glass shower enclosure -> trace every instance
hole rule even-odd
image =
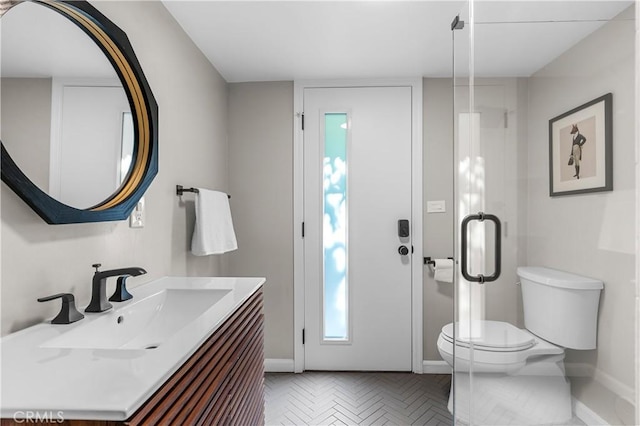
[[[449,405],[457,425],[528,425],[637,424],[635,371],[636,215],[635,161],[636,155],[636,14],[634,1],[466,1],[451,24],[453,51],[452,61],[455,213],[454,228],[454,322],[444,327],[440,337],[453,365],[453,381]],[[598,336],[592,348],[556,338],[553,329],[565,329],[575,335],[571,319],[557,302],[566,296],[585,299],[587,293],[595,295],[595,323],[579,326]],[[527,290],[530,281],[541,281],[546,292],[542,298]],[[536,321],[548,322],[545,327],[536,326]]]

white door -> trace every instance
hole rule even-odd
[[[130,107],[125,93],[121,86],[90,86],[63,84],[60,88],[58,133],[52,138],[52,150],[50,170],[50,192],[55,198],[68,205],[78,208],[89,208],[99,203],[115,192],[121,184],[122,160],[127,154],[131,155],[131,150],[127,153],[123,149],[124,114],[130,112]]]
[[[355,88],[304,88],[304,212],[305,230],[304,245],[305,267],[305,370],[356,370],[411,371],[412,348],[411,343],[411,266],[412,236],[409,231],[411,215],[411,87],[359,87]]]

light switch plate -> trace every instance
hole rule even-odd
[[[442,213],[446,212],[445,201],[446,200],[438,200],[436,201],[427,201],[427,213]]]

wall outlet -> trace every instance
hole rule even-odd
[[[144,200],[143,196],[139,201],[129,217],[129,224],[130,228],[143,228],[145,219]]]

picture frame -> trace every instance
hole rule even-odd
[[[550,197],[608,191],[613,191],[613,145],[612,110],[612,93],[608,93],[549,120],[549,193]]]

